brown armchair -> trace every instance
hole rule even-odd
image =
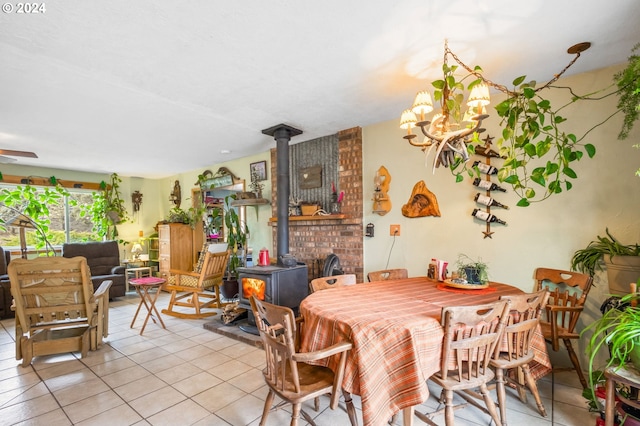
[[[63,257],[70,258],[77,256],[85,257],[91,273],[91,280],[96,291],[104,280],[109,280],[113,282],[109,292],[109,298],[120,297],[125,295],[126,291],[126,270],[125,266],[120,265],[119,248],[116,241],[108,241],[104,242],[72,243],[63,243],[62,252]]]

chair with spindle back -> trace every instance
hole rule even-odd
[[[254,314],[266,355],[266,366],[262,373],[269,390],[265,402],[260,425],[265,425],[275,395],[283,401],[279,405],[286,403],[292,405],[291,426],[297,426],[300,414],[312,425],[314,420],[300,408],[302,403],[331,392],[330,408],[335,409],[338,404],[340,390],[344,394],[347,412],[352,426],[357,426],[356,414],[350,395],[341,388],[348,351],[352,348],[352,343],[344,341],[319,351],[300,353],[296,340],[298,321],[290,308],[271,304],[260,300],[252,296],[250,300],[252,310]],[[307,363],[321,360],[332,356],[339,356],[339,361],[335,372],[326,367]]]
[[[529,364],[533,361],[535,354],[534,349],[531,344],[535,333],[539,325],[541,313],[547,303],[550,294],[545,288],[535,293],[528,293],[517,295],[502,296],[501,299],[510,300],[510,314],[504,332],[503,344],[497,346],[494,356],[490,363],[496,372],[497,393],[501,419],[503,425],[507,425],[506,416],[506,402],[505,381],[517,387],[521,402],[526,403],[526,394],[523,386],[519,381],[511,379],[505,372],[516,368],[521,369],[526,384],[534,397],[540,414],[546,417],[546,411],[540,397],[536,383],[530,373]]]
[[[510,301],[500,300],[492,303],[478,305],[446,307],[442,309],[441,322],[444,332],[440,370],[428,379],[442,387],[442,398],[446,406],[431,413],[414,412],[420,419],[431,425],[437,425],[431,418],[444,412],[446,425],[454,425],[454,416],[453,393],[457,393],[469,403],[484,410],[475,399],[463,391],[479,388],[488,412],[496,425],[501,423],[494,403],[486,384],[494,378],[494,374],[489,365],[493,357],[496,347],[500,343],[508,316]]]
[[[396,269],[391,269],[375,271],[369,272],[367,275],[368,281],[372,282],[373,281],[379,281],[395,279],[401,279],[408,278],[408,273],[407,269],[401,268]]]
[[[356,284],[356,274],[345,274],[343,275],[337,275],[317,278],[312,280],[310,284],[311,291],[312,293],[321,290],[340,287],[347,285],[352,285]]]
[[[571,344],[571,340],[580,338],[580,334],[576,329],[580,314],[583,310],[586,299],[592,284],[592,279],[590,275],[564,270],[545,268],[537,268],[535,271],[536,291],[547,289],[550,294],[543,316],[540,322],[542,332],[545,338],[551,345],[553,350],[557,352],[560,346],[560,340],[564,343],[571,361],[583,388],[587,388],[588,384],[580,365],[578,358]]]

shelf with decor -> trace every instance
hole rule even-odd
[[[148,264],[152,269],[152,271],[157,272],[159,271],[160,252],[159,247],[159,241],[158,234],[154,233],[148,239],[148,253],[149,257]]]
[[[297,216],[289,216],[289,221],[315,221],[338,220],[343,220],[349,217],[345,214],[333,214],[329,215],[321,215],[305,216],[301,215]],[[275,217],[271,217],[268,222],[277,222],[279,218]]]

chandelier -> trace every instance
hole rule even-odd
[[[421,147],[427,156],[435,148],[435,156],[433,164],[433,173],[439,165],[455,168],[459,163],[468,161],[469,157],[467,145],[471,142],[473,135],[485,131],[481,126],[483,120],[489,117],[485,107],[490,103],[489,86],[478,74],[478,67],[471,73],[478,78],[469,84],[467,88],[470,92],[466,101],[467,111],[462,115],[459,110],[462,103],[464,86],[455,80],[454,73],[458,66],[448,66],[448,56],[451,55],[457,60],[445,40],[445,48],[443,64],[443,79],[432,83],[435,89],[434,98],[441,104],[441,109],[428,121],[425,116],[434,110],[434,106],[430,92],[426,89],[417,93],[412,108],[403,111],[400,122],[400,128],[408,131],[404,137],[412,146]],[[420,128],[424,137],[422,142],[416,141],[417,135],[412,133],[412,129],[416,126]]]
[[[443,79],[432,82],[434,89],[434,100],[439,103],[441,109],[428,120],[425,116],[434,110],[434,103],[428,89],[418,92],[411,108],[403,111],[400,121],[400,128],[408,131],[404,138],[413,146],[420,147],[428,158],[431,151],[435,149],[435,156],[433,162],[433,174],[438,166],[449,167],[452,171],[469,159],[469,153],[475,150],[467,147],[471,142],[479,141],[477,134],[484,132],[481,122],[490,116],[486,112],[486,106],[490,104],[489,86],[505,94],[509,98],[519,96],[518,92],[512,91],[483,77],[481,68],[477,66],[473,69],[463,63],[449,48],[445,39],[443,65]],[[570,47],[566,52],[577,55],[565,68],[545,84],[534,89],[535,93],[551,86],[578,58],[582,52],[590,47],[589,42],[583,42]],[[455,72],[459,66],[465,69],[468,73],[463,79],[457,82]],[[414,127],[419,127],[424,137],[423,142],[416,141],[417,135],[412,132]],[[469,93],[465,104],[464,93],[465,88],[462,82],[467,78],[473,78],[466,88]],[[449,55],[457,64],[448,66]],[[468,109],[463,113],[459,110],[464,104]]]

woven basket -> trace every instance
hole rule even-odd
[[[304,216],[311,216],[317,211],[320,209],[320,206],[316,204],[312,204],[314,205],[301,205],[301,209],[303,217]]]

